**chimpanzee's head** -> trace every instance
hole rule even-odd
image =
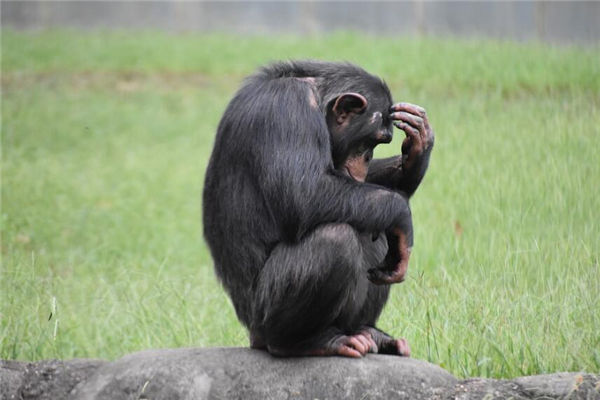
[[[377,78],[370,75],[360,77],[359,82],[348,85],[352,91],[346,91],[331,98],[327,103],[325,108],[327,125],[330,133],[333,163],[336,169],[345,173],[357,181],[364,181],[367,175],[369,163],[373,155],[373,149],[380,143],[389,143],[392,139],[393,128],[392,121],[389,116],[392,99],[387,85]]]

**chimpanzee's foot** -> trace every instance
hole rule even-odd
[[[380,353],[385,354],[392,354],[401,356],[410,357],[411,353],[410,347],[406,339],[400,338],[401,339],[396,339],[391,342],[386,348],[386,350],[390,351],[389,353],[380,351]]]
[[[376,343],[378,350],[377,352],[381,354],[386,354],[410,357],[411,351],[410,346],[405,338],[396,339],[374,327],[365,327],[360,331],[364,334],[369,334],[374,342]]]
[[[375,353],[377,352],[377,346],[371,335],[367,332],[361,332],[353,335],[341,335],[335,338],[328,347],[333,353],[330,355],[336,355],[348,357],[360,358],[370,352]]]
[[[356,358],[360,358],[371,352],[377,352],[377,345],[372,338],[370,333],[365,331],[354,335],[337,335],[326,344],[320,347],[302,350],[296,349],[289,349],[271,346],[267,346],[268,352],[275,356],[287,357],[294,356],[340,356]]]

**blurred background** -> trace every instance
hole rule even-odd
[[[411,201],[416,236],[407,281],[394,287],[378,326],[410,342],[414,357],[431,361],[462,377],[477,376],[501,378],[560,371],[600,371],[600,97],[600,2],[335,2],[1,1],[1,127],[0,359],[31,360],[82,357],[114,359],[140,349],[194,346],[248,346],[247,334],[213,272],[211,256],[202,237],[201,192],[217,126],[226,106],[245,77],[272,59],[309,58],[356,63],[387,82],[395,99],[425,106],[437,138],[427,176]],[[377,158],[398,154],[404,134],[397,129],[392,143],[375,149]]]
[[[485,37],[520,40],[538,40],[551,43],[597,43],[600,36],[600,1],[517,1],[410,1],[398,2],[364,1],[331,1],[327,2],[307,1],[203,2],[171,1],[2,1],[2,25],[18,29],[43,29],[61,27],[85,29],[162,29],[173,31],[248,33],[293,33],[312,34],[343,30],[356,30],[373,34],[396,35],[455,35],[465,37]]]

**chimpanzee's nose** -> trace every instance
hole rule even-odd
[[[392,130],[383,129],[377,132],[377,139],[378,143],[387,143],[391,142],[392,138]]]

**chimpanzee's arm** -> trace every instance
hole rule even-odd
[[[232,108],[240,102],[237,112],[232,114],[230,125],[238,127],[249,126],[248,132],[259,132],[259,136],[246,135],[242,132],[235,134],[235,145],[244,149],[239,156],[253,155],[248,158],[250,185],[256,182],[257,192],[268,209],[270,219],[277,225],[284,241],[295,241],[319,225],[332,222],[347,223],[360,231],[373,232],[395,232],[399,249],[398,257],[391,261],[387,270],[401,272],[406,270],[413,241],[412,220],[407,198],[398,192],[376,185],[358,182],[335,172],[331,155],[330,135],[322,114],[311,99],[307,83],[295,80],[280,79],[263,83],[260,91],[253,91],[251,86],[241,89]],[[392,283],[402,281],[403,275],[391,273],[386,276],[380,274],[372,280],[378,283]],[[246,90],[252,95],[251,101],[244,101]]]
[[[403,192],[410,198],[415,192],[422,180],[428,167],[432,146],[427,151],[422,154],[416,162],[412,169],[405,171],[403,167],[403,161],[407,156],[397,156],[381,159],[375,159],[371,161],[366,181],[378,185],[397,191]]]
[[[407,198],[401,194],[376,185],[360,183],[348,178],[331,174],[325,174],[320,178],[312,197],[310,211],[305,220],[308,226],[331,222],[344,222],[350,224],[360,231],[377,232],[399,228],[410,237],[408,241],[412,244],[412,232],[411,215]]]
[[[257,138],[241,133],[236,134],[236,146],[245,146],[241,155],[252,154],[250,171],[254,171],[258,188],[270,212],[272,219],[280,225],[287,239],[294,240],[321,224],[333,222],[347,223],[362,231],[379,232],[398,227],[407,235],[407,240],[412,241],[412,230],[410,226],[410,212],[407,199],[395,191],[376,185],[358,182],[336,173],[332,162],[329,131],[322,114],[311,99],[307,83],[293,79],[281,79],[263,83],[260,91],[247,87],[242,89],[238,95],[240,103],[236,113],[232,113],[231,124],[235,126],[247,126],[261,134]],[[252,101],[242,101],[247,89],[252,95]]]
[[[386,232],[389,245],[389,250],[383,264],[369,270],[369,279],[375,284],[388,284],[402,282],[407,271],[410,254],[413,244],[413,235],[412,218],[407,197],[399,193],[366,183],[359,183],[346,177],[340,177],[327,175],[324,179],[318,194],[313,198],[314,212],[307,220],[313,222],[318,221],[345,222],[360,230],[375,232]],[[349,185],[348,189],[344,188],[345,184]]]
[[[371,161],[366,179],[367,182],[386,187],[395,190],[400,190],[402,181],[404,180],[404,172],[402,168],[402,155],[381,159],[374,159]]]
[[[397,121],[394,125],[406,132],[406,137],[402,144],[402,155],[392,157],[384,159],[373,160],[370,165],[366,181],[405,193],[409,198],[414,193],[422,180],[428,167],[431,152],[434,142],[434,134],[429,124],[425,110],[418,106],[407,103],[399,103],[391,107],[391,118]]]

